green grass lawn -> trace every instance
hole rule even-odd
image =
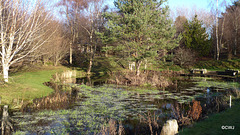
[[[227,109],[226,111],[216,114],[211,115],[209,118],[200,122],[195,123],[192,128],[184,128],[183,131],[180,131],[179,135],[239,135],[240,133],[240,99],[238,99],[234,101],[234,105],[231,109]],[[226,130],[222,130],[222,126],[234,126],[234,130],[230,129]]]
[[[49,82],[51,78],[54,73],[59,72],[66,70],[70,70],[71,69],[61,66],[57,67],[49,66],[47,67],[42,67],[39,69],[35,69],[31,71],[23,72],[19,72],[14,74],[10,74],[9,83],[0,86],[0,95],[2,99],[2,104],[7,104],[11,105],[14,99],[19,101],[23,100],[26,101],[31,101],[32,99],[41,97],[46,96],[52,93],[54,90],[42,84],[45,82]],[[13,107],[17,107],[19,106],[15,106]]]

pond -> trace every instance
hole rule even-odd
[[[208,78],[189,78],[179,77],[175,82],[174,86],[161,90],[149,87],[142,88],[112,85],[103,83],[104,81],[100,79],[101,83],[88,83],[91,84],[102,84],[95,86],[89,86],[85,85],[87,83],[86,78],[78,78],[67,82],[67,87],[73,90],[68,92],[57,91],[51,96],[47,98],[35,100],[31,109],[26,109],[22,112],[14,112],[12,117],[14,120],[14,125],[16,130],[15,134],[81,134],[86,135],[103,134],[160,134],[161,128],[167,119],[177,119],[180,126],[185,126],[191,123],[206,118],[209,114],[219,112],[229,107],[229,96],[240,98],[239,84],[235,82],[230,82]],[[66,88],[66,83],[65,85],[57,88]],[[55,104],[54,100],[61,101]],[[85,79],[85,84],[80,81]],[[41,103],[44,103],[43,107],[41,107]],[[195,113],[197,116],[192,115]]]

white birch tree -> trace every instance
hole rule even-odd
[[[47,32],[49,35],[49,32],[54,33],[51,29],[45,31],[42,29],[48,25],[47,21],[51,18],[50,14],[46,14],[46,12],[40,0],[36,0],[34,4],[32,1],[12,0],[0,0],[0,44],[1,50],[0,48],[1,62],[2,68],[4,81],[8,83],[9,74],[8,76],[9,68],[12,64],[16,63],[33,52],[46,42],[49,39],[42,38]],[[30,2],[32,4],[26,4]],[[48,38],[52,37],[50,35]]]
[[[87,37],[88,35],[89,40],[87,48],[87,54],[89,54],[89,63],[87,71],[87,74],[90,74],[91,72],[92,66],[93,64],[94,54],[96,50],[96,42],[93,41],[96,32],[99,32],[99,27],[101,26],[98,26],[99,22],[101,21],[100,17],[101,17],[104,1],[105,0],[90,0],[88,4],[88,8],[84,11],[86,12],[84,17],[87,18],[87,21],[86,21],[88,24],[81,25],[83,24],[79,23],[81,27],[85,30]],[[79,22],[81,21],[80,19]]]
[[[221,44],[222,36],[223,33],[221,33],[221,36],[219,33],[219,29],[221,29],[222,29],[222,32],[223,31],[223,25],[221,28],[219,28],[219,19],[221,16],[221,11],[222,13],[225,9],[227,4],[227,1],[225,0],[211,0],[210,3],[210,4],[212,7],[212,14],[215,15],[215,40],[216,38],[215,42],[216,40],[215,50],[215,54],[214,56],[216,60],[219,60],[221,48]]]

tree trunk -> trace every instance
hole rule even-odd
[[[45,56],[42,56],[43,65],[46,66],[47,60]]]
[[[93,61],[93,56],[94,58],[93,53],[93,49],[91,45],[90,50],[90,56],[89,63],[88,67],[87,74],[91,74],[91,72]]]
[[[105,53],[105,57],[108,57],[108,51],[106,50]],[[106,44],[106,48],[108,47]]]
[[[234,56],[238,55],[237,54],[237,41],[238,35],[237,37],[238,33],[238,28],[235,29],[235,33],[234,46]]]
[[[222,27],[220,41],[219,40],[220,48],[223,48],[222,40],[223,38],[224,31],[225,17],[223,19],[222,26],[220,27]]]
[[[219,55],[220,51],[218,37],[218,0],[215,2],[217,2],[216,7],[217,12],[216,15],[216,60],[219,60]]]
[[[139,76],[140,74],[140,68],[142,61],[137,61],[136,64],[136,75]]]
[[[234,43],[235,41],[234,46],[234,52],[233,53],[235,57],[237,54],[237,50],[236,52],[237,48],[237,41],[235,36],[235,40]]]
[[[147,68],[148,60],[146,58],[144,67],[145,71]]]
[[[92,41],[93,38],[91,34],[89,40],[90,38],[90,55],[89,64],[87,72],[87,74],[90,74],[91,72],[92,67],[93,63],[94,54],[93,45],[93,39]]]
[[[137,65],[133,62],[129,62],[129,68],[131,72],[133,69],[135,69],[135,65]]]
[[[228,53],[228,60],[231,60],[232,58],[232,53],[230,53],[232,52]]]
[[[89,65],[88,67],[87,74],[91,74],[92,62],[93,58],[92,60],[92,56],[90,56]]]
[[[229,43],[228,45],[228,56],[227,56],[229,61],[230,60],[232,59],[232,48],[231,50]]]
[[[87,75],[87,80],[86,85],[88,86],[92,86],[91,77],[90,75]]]
[[[163,62],[166,62],[166,57],[165,57],[167,50],[164,49],[163,52]]]
[[[69,61],[72,66],[72,43],[70,43],[70,60]]]
[[[2,121],[1,119],[2,123],[1,122],[2,135],[6,134],[5,135],[11,134],[11,130],[13,130],[13,126],[12,125],[9,121],[8,106],[9,105],[4,105],[3,110]]]
[[[58,60],[56,60],[55,59],[54,66],[57,66],[58,64]]]
[[[3,67],[2,66],[3,70],[3,74],[4,82],[8,82],[8,76],[9,66],[4,64],[2,65]]]

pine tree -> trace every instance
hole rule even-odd
[[[108,35],[107,33],[104,38],[102,35],[102,38],[106,41],[112,41],[119,44],[113,48],[122,52],[121,53],[127,54],[131,60],[135,62],[136,66],[136,75],[139,75],[140,73],[139,69],[143,60],[149,57],[157,56],[157,51],[161,49],[165,50],[172,49],[177,46],[177,39],[173,39],[176,32],[174,27],[172,27],[172,20],[169,19],[169,7],[164,5],[165,0],[117,0],[114,5],[118,8],[118,12],[105,14],[105,18],[109,19],[108,23],[106,27]]]
[[[206,30],[203,26],[202,28],[202,22],[199,20],[198,19],[196,14],[192,21],[190,21],[186,22],[185,27],[185,32],[183,34],[183,40],[186,47],[196,51],[200,56],[204,56],[209,54],[210,49],[211,45],[210,44],[210,40],[207,38],[209,37],[207,33],[206,34]]]

